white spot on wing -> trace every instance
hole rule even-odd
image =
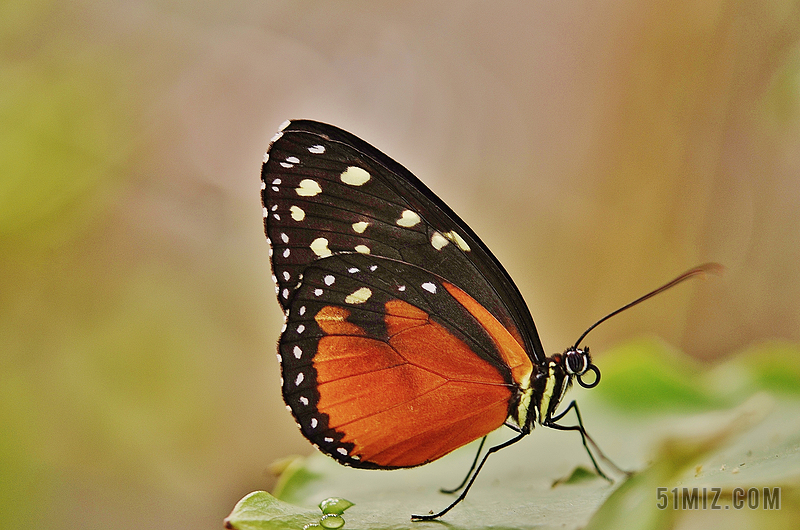
[[[283,135],[283,127],[281,127],[281,128],[271,139],[269,144],[273,144],[279,140]],[[287,124],[288,126],[288,122],[284,122]]]
[[[308,148],[308,151],[313,154],[323,154],[325,151],[325,147],[322,145],[313,145]]]
[[[295,385],[298,386],[303,382],[304,378],[304,376],[302,372],[299,372],[297,376],[295,381]]]
[[[288,248],[286,248],[283,253],[283,258],[288,258],[291,252],[292,251]]]
[[[433,294],[435,294],[437,289],[435,284],[430,282],[425,282],[427,283],[423,283],[421,287],[427,291]]]
[[[353,248],[358,252],[364,254],[369,254],[370,252],[370,248],[365,245],[357,245]]]
[[[324,278],[324,282],[327,286],[331,286],[335,281],[335,277],[332,275],[326,275]]]
[[[467,243],[456,231],[451,231],[444,234],[445,237],[457,245],[461,250],[466,252],[471,250]]]
[[[302,221],[303,220],[305,216],[305,212],[299,207],[294,205],[290,207],[290,211],[292,219],[298,222]]]
[[[352,224],[352,228],[355,232],[360,234],[364,232],[369,225],[369,223],[367,222],[361,221]]]
[[[431,238],[431,244],[436,250],[440,250],[449,244],[449,240],[442,235],[438,232],[434,232]]]
[[[280,162],[280,165],[283,167],[288,169],[294,167],[294,164],[293,164],[286,162]]]
[[[303,316],[305,314],[306,310],[306,306],[301,306],[298,312],[300,316]]]
[[[372,291],[366,287],[361,287],[354,292],[350,294],[345,297],[345,302],[351,304],[358,304],[366,302],[372,295]]]
[[[283,243],[287,243],[289,242],[289,238],[287,234],[282,232],[280,236]]]
[[[309,400],[304,396],[300,396],[299,400],[303,405],[307,405],[309,404]]]
[[[314,180],[310,179],[304,179],[300,181],[299,186],[295,189],[296,193],[300,196],[308,197],[315,196],[322,192],[320,185]]]
[[[328,247],[328,240],[325,238],[315,238],[310,245],[311,250],[319,257],[327,257],[332,255],[331,251]]]
[[[316,428],[317,426],[317,420],[316,418],[312,418],[310,424],[311,428]]]
[[[352,274],[359,272],[361,270],[356,267],[352,267],[348,269],[348,272]]]
[[[296,330],[297,334],[301,334],[304,332],[305,328],[306,327],[302,324],[299,324],[301,325],[298,325]]]
[[[262,181],[261,184],[261,190],[265,190],[267,185],[266,186],[266,182]]]
[[[404,227],[412,227],[417,225],[421,220],[418,214],[410,210],[404,210],[401,214],[401,216],[396,222],[397,225]]]
[[[290,274],[288,271],[284,271],[283,274],[284,281],[289,281],[290,279]]]
[[[341,447],[340,446],[337,450],[337,452],[344,456],[347,456],[347,451],[345,448]]]
[[[371,176],[367,171],[361,168],[353,166],[349,166],[340,176],[340,178],[343,183],[354,186],[360,186],[370,180]]]
[[[301,162],[300,161],[297,157],[293,156],[291,156],[286,158],[286,162],[293,164],[297,164]]]
[[[300,359],[302,356],[302,350],[299,346],[295,345],[293,349],[294,356],[298,359]]]
[[[323,294],[323,290],[318,288],[313,291],[313,294],[318,297],[322,295]]]
[[[262,213],[264,218],[268,217],[269,214],[267,208],[265,207],[262,208]]]
[[[265,152],[263,156],[263,164],[265,164],[268,162],[269,158],[269,152]]]

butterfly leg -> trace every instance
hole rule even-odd
[[[484,436],[481,441],[474,460],[468,472],[460,485],[455,488],[451,489],[440,488],[440,492],[446,494],[451,494],[458,491],[464,487],[478,462],[480,454],[488,436]],[[503,424],[518,433],[524,432],[519,427],[508,421]]]
[[[481,440],[477,452],[473,461],[465,477],[461,483],[457,487],[450,489],[440,488],[440,492],[446,494],[452,494],[462,489],[466,484],[468,480],[475,468],[477,464],[483,447],[488,436],[484,436]]]
[[[482,459],[461,493],[457,499],[444,509],[439,512],[434,514],[416,515],[411,516],[412,521],[431,520],[437,519],[445,514],[458,504],[464,499],[489,456],[493,453],[511,445],[517,442],[527,435],[527,432],[522,432],[513,438],[501,444],[491,447],[487,452]]]
[[[629,476],[633,473],[623,470],[607,457],[585,429],[577,403],[573,400],[561,413],[542,423],[544,426],[558,430],[577,430],[581,435],[583,444],[592,462],[595,469],[600,476],[610,482],[614,482],[600,468],[589,446],[590,443],[600,458],[608,464],[619,473]],[[555,423],[561,419],[573,408],[578,419],[578,425],[566,426]]]

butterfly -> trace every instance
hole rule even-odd
[[[609,463],[585,429],[574,400],[558,413],[559,404],[574,381],[589,389],[599,384],[600,374],[587,348],[578,348],[585,334],[567,350],[547,357],[528,308],[509,274],[472,229],[410,171],[365,141],[336,127],[311,120],[286,121],[271,141],[261,166],[263,213],[277,298],[286,316],[278,347],[283,397],[304,436],[320,450],[346,466],[371,469],[408,468],[427,464],[476,439],[483,438],[471,469],[460,486],[461,496],[439,513],[411,516],[414,520],[439,518],[464,498],[489,455],[524,438],[537,426],[578,431],[596,471],[606,479],[588,445]],[[478,462],[487,434],[505,425],[516,435],[491,449]],[[613,313],[609,317],[697,273],[703,265]],[[572,409],[579,418],[576,426],[558,423]]]

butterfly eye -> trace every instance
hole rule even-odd
[[[565,369],[568,374],[576,377],[580,385],[585,388],[593,388],[600,382],[600,371],[591,361],[591,357],[589,351],[589,347],[582,349],[571,348],[565,352]],[[590,382],[583,381],[583,377],[589,372],[594,372],[594,380]]]
[[[583,375],[589,367],[590,362],[589,359],[588,352],[583,350],[568,350],[565,354],[565,365],[567,373],[571,375]]]

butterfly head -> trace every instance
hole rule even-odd
[[[585,388],[593,388],[600,382],[600,370],[592,363],[590,352],[588,347],[582,349],[571,347],[562,354],[563,369],[569,378],[575,377],[580,385]],[[594,372],[594,380],[587,382],[582,379],[588,372]]]
[[[547,368],[541,372],[544,384],[538,401],[539,421],[546,422],[550,420],[562,399],[572,384],[573,380],[577,379],[578,383],[585,388],[592,388],[600,382],[600,370],[592,363],[589,348],[581,348],[571,347],[562,353],[546,358]],[[594,373],[594,378],[588,381],[584,381],[584,376],[590,372]]]

